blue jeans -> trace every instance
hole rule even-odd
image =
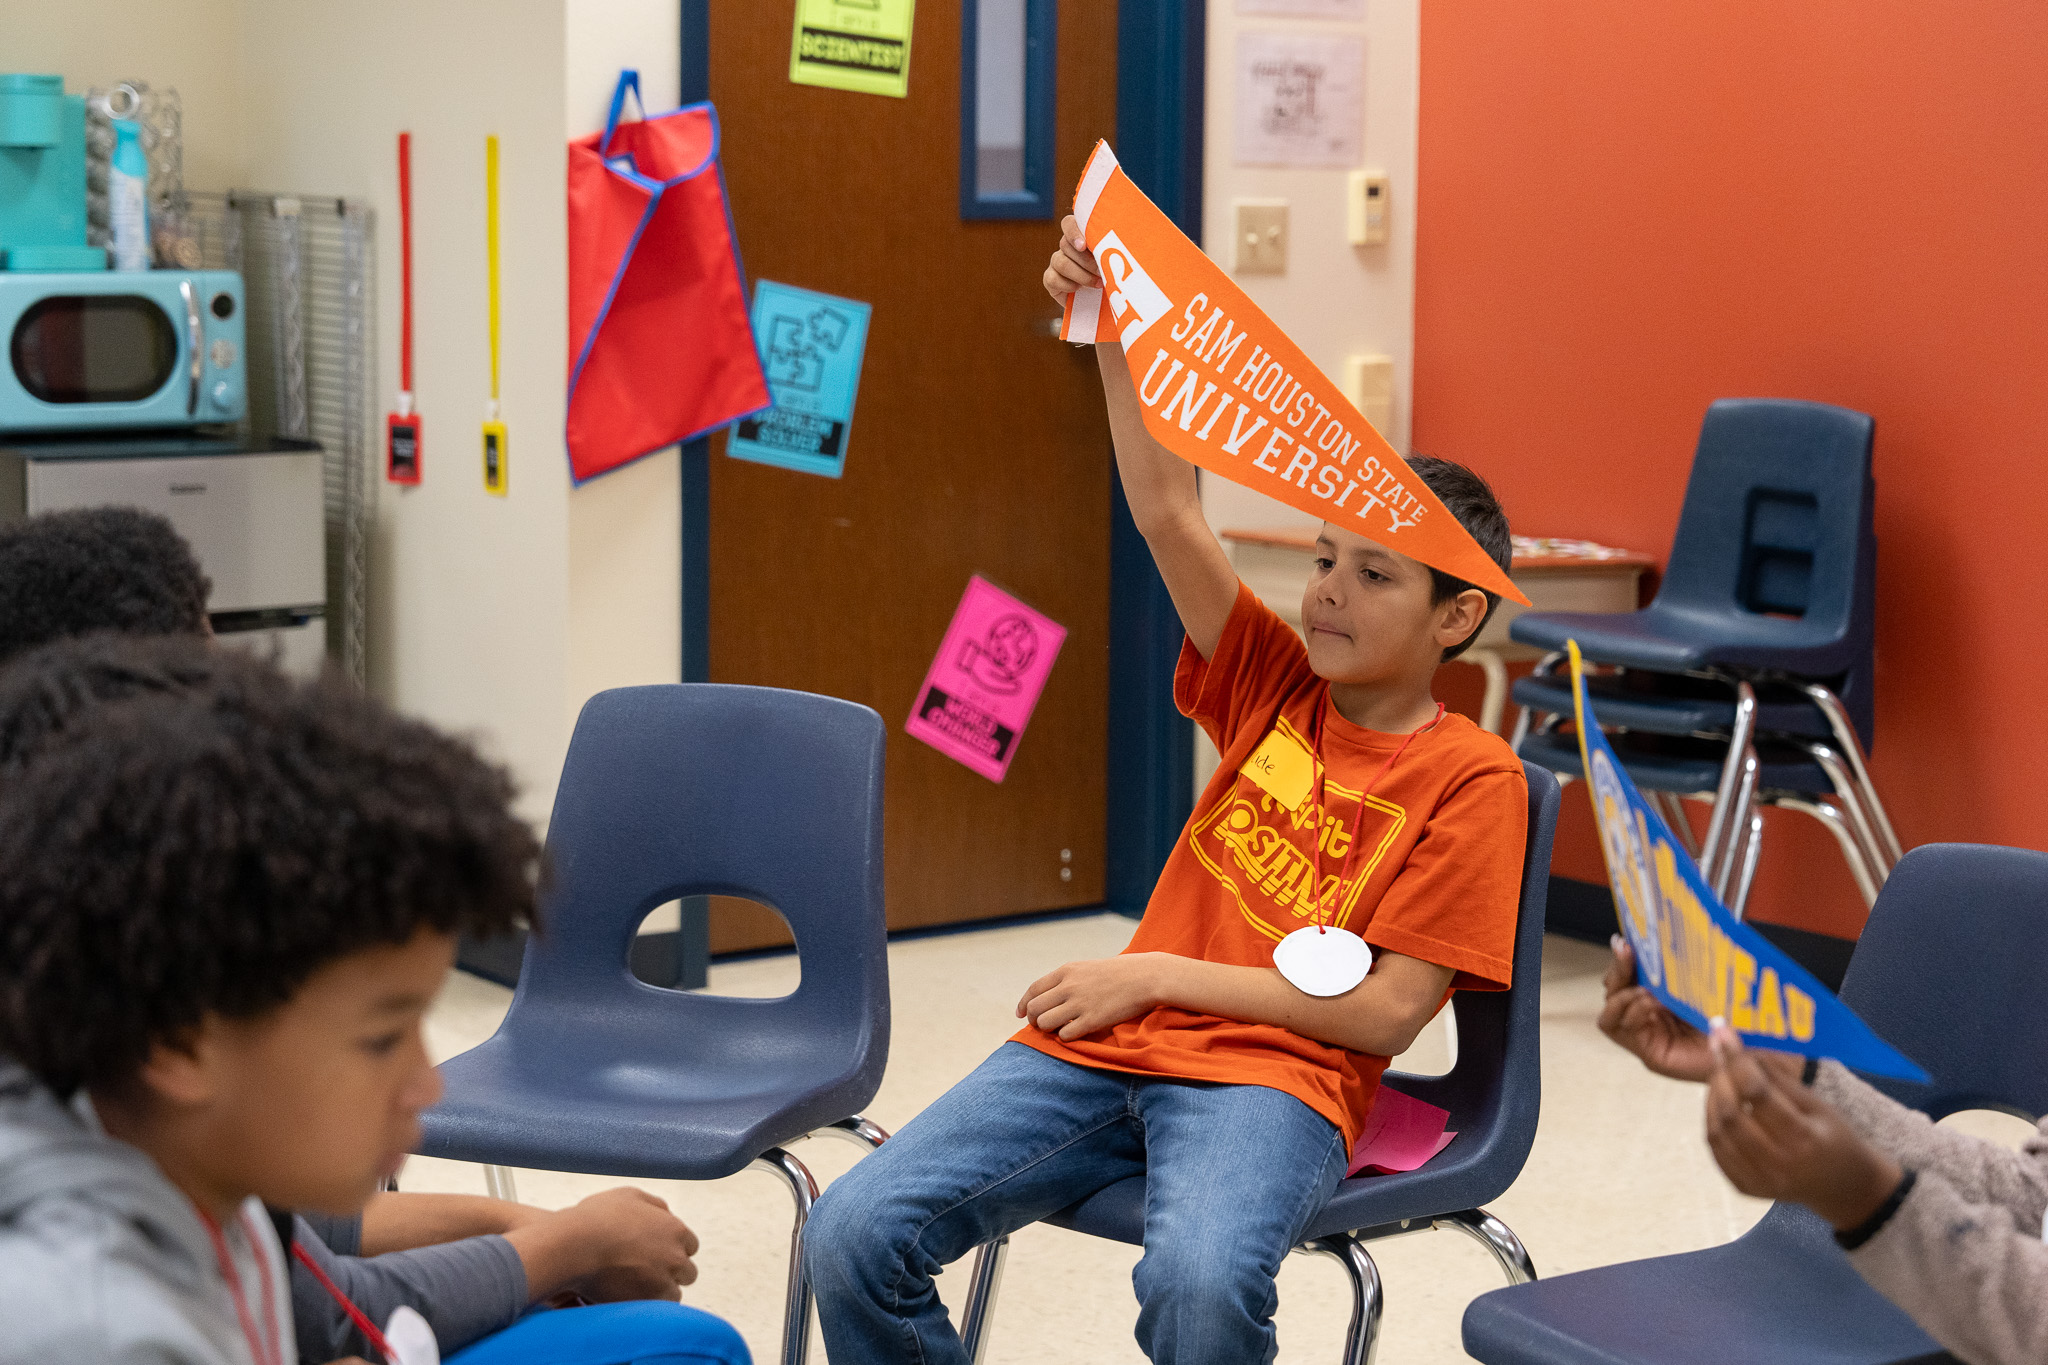
[[[1135,1336],[1150,1360],[1175,1365],[1242,1365],[1274,1359],[1278,1267],[1343,1176],[1348,1156],[1338,1129],[1299,1100],[1274,1089],[1153,1079],[1075,1066],[1010,1042],[826,1191],[805,1229],[805,1255],[831,1365],[905,1361],[926,1365],[967,1365],[968,1358],[936,1292],[933,1275],[983,1243],[1017,1230],[1129,1176],[1147,1175],[1144,1254],[1132,1276],[1140,1310]]]
[[[660,1301],[633,1301],[529,1313],[509,1327],[477,1342],[451,1356],[446,1365],[750,1365],[749,1351],[735,1329],[718,1317],[680,1304]]]

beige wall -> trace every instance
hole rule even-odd
[[[1230,0],[1215,0],[1208,6],[1204,186],[1204,248],[1227,268],[1231,260],[1232,200],[1239,198],[1277,198],[1289,201],[1290,259],[1286,275],[1238,277],[1243,288],[1334,381],[1343,384],[1345,356],[1382,353],[1394,359],[1393,427],[1386,434],[1396,449],[1407,450],[1413,327],[1419,0],[1370,0],[1365,23],[1336,23],[1239,14]],[[1355,248],[1346,241],[1346,169],[1239,166],[1234,159],[1236,36],[1241,28],[1364,37],[1366,46],[1364,165],[1389,173],[1392,218],[1389,244]],[[1224,480],[1204,476],[1204,504],[1213,525],[1224,527],[1294,527],[1314,524],[1305,514]]]
[[[244,0],[98,0],[88,4],[50,3],[46,0],[7,0],[0,12],[0,71],[62,74],[71,95],[131,78],[179,90],[184,114],[186,182],[192,188],[219,189],[242,180],[244,111],[238,42]]]
[[[400,334],[400,243],[395,164],[396,133],[412,131],[414,177],[415,393],[422,419],[423,483],[411,488],[380,482],[373,547],[370,658],[373,689],[407,711],[482,739],[520,778],[529,815],[545,818],[566,741],[569,486],[561,451],[565,331],[563,0],[355,0],[344,6],[305,0],[250,0],[242,14],[249,177],[266,186],[331,190],[369,199],[377,209],[377,409],[386,410],[397,387]],[[491,498],[481,487],[477,434],[488,392],[483,149],[488,132],[501,138],[502,402],[512,459],[509,497]]]
[[[672,448],[575,489],[568,500],[568,674],[564,701],[568,725],[589,695],[608,687],[679,680],[681,647],[680,483],[678,453]],[[582,136],[602,126],[621,67],[639,69],[641,93],[649,109],[659,115],[678,104],[680,7],[676,0],[566,0],[564,45],[566,137]],[[557,444],[554,462],[564,463]]]

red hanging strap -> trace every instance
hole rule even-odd
[[[292,1246],[292,1255],[313,1276],[316,1281],[343,1309],[357,1328],[388,1365],[394,1360],[388,1341],[365,1313],[344,1294],[296,1240]]]
[[[400,132],[398,139],[398,161],[402,251],[402,313],[401,390],[409,394],[413,389],[413,258],[412,205],[409,132]]]
[[[251,1255],[256,1262],[262,1290],[262,1327],[260,1331],[249,1307],[240,1276],[220,1226],[207,1211],[194,1205],[194,1209],[209,1235],[224,1279],[228,1286],[244,1336],[256,1365],[282,1365],[283,1357],[270,1274],[260,1238],[251,1230],[245,1216],[242,1224],[249,1239]]]

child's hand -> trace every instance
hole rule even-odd
[[[1142,953],[1069,963],[1031,984],[1020,1000],[1016,1013],[1036,1027],[1068,1041],[1112,1027],[1165,1003],[1161,996],[1162,961],[1170,954]]]
[[[1086,246],[1081,227],[1074,215],[1068,215],[1061,223],[1062,240],[1059,249],[1053,253],[1043,277],[1044,286],[1053,299],[1063,305],[1067,296],[1080,288],[1100,286],[1100,275],[1092,254]]]
[[[1636,984],[1636,963],[1632,948],[1619,933],[1611,939],[1614,956],[1605,976],[1606,1001],[1598,1020],[1599,1029],[1620,1046],[1637,1056],[1651,1072],[1675,1079],[1704,1082],[1711,1077],[1715,1064],[1707,1037],[1669,1012],[1648,989]]]
[[[1840,1230],[1853,1229],[1867,1220],[1900,1183],[1904,1172],[1895,1160],[1871,1147],[1833,1109],[1774,1061],[1783,1054],[1759,1054],[1745,1050],[1735,1032],[1716,1019],[1710,1041],[1716,1063],[1710,1084],[1706,1113],[1707,1138],[1719,1167],[1737,1189],[1749,1195],[1805,1204]]]

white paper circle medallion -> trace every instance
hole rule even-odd
[[[1347,930],[1332,928],[1319,929],[1312,926],[1289,933],[1273,950],[1273,963],[1285,979],[1305,993],[1322,998],[1341,994],[1360,984],[1368,974],[1372,960],[1371,950],[1359,936]]]

